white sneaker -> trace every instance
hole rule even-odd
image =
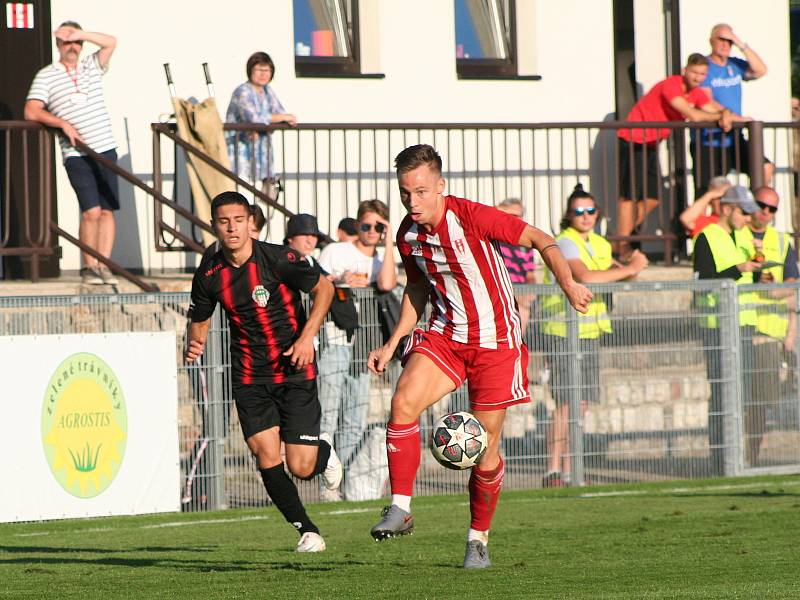
[[[299,540],[296,550],[298,552],[322,552],[327,548],[324,540],[318,533],[310,532],[306,532]]]
[[[333,447],[333,443],[332,436],[328,433],[323,433],[318,437],[329,444],[331,448],[330,455],[325,469],[322,474],[322,479],[325,486],[329,490],[335,490],[339,488],[341,484],[343,476],[343,467],[341,462]]]
[[[340,490],[336,489],[329,489],[322,485],[320,491],[320,501],[325,502],[337,502],[342,501],[342,496]]]

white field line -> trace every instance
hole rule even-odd
[[[589,499],[594,498],[625,496],[636,496],[690,493],[704,491],[724,491],[772,487],[800,487],[800,480],[788,480],[774,483],[752,483],[668,488],[660,490],[636,490],[600,492],[587,492],[576,497]],[[154,529],[210,524],[233,523],[266,520],[270,518],[267,514],[262,516],[247,516],[235,518],[176,521],[140,526],[135,529]],[[360,514],[360,513],[373,512],[375,508],[353,508],[325,511],[320,514],[329,515]],[[555,498],[523,498],[505,499],[504,502],[523,503],[550,501],[564,497]],[[129,527],[98,527],[76,530],[82,533],[134,529]],[[12,534],[16,537],[26,537],[45,536],[54,532],[48,531],[33,532]],[[468,505],[468,502],[462,502],[458,505]]]
[[[375,512],[375,508],[355,508],[351,509],[346,509],[334,510],[320,513],[326,515],[334,515],[355,514],[371,512]]]
[[[250,516],[237,518],[223,519],[216,519],[194,520],[182,522],[183,521],[176,521],[150,525],[145,525],[138,527],[141,529],[152,529],[187,526],[206,524],[215,524],[241,522],[265,520],[269,519],[269,516],[264,515],[262,516]]]

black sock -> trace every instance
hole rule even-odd
[[[306,477],[298,477],[299,479],[306,480],[310,480],[312,479],[324,471],[328,462],[332,448],[326,441],[320,439],[319,443],[317,457],[315,467],[311,474]]]
[[[299,531],[301,535],[307,532],[319,533],[318,529],[309,518],[301,501],[296,487],[285,471],[282,463],[273,467],[259,470],[267,492],[275,505],[283,515],[285,519]]]

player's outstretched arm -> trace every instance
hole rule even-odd
[[[298,368],[302,368],[313,362],[315,353],[313,339],[321,327],[325,317],[329,310],[333,299],[334,287],[327,277],[321,274],[316,284],[310,291],[313,301],[307,320],[299,336],[291,347],[282,354],[290,356],[292,365]]]
[[[592,293],[584,286],[574,280],[569,266],[553,237],[538,228],[528,225],[520,236],[518,245],[536,249],[540,254],[572,306],[581,313],[587,313],[588,305],[592,298]]]
[[[420,279],[415,282],[411,282],[406,285],[402,299],[400,315],[396,326],[389,339],[383,346],[370,352],[367,363],[369,370],[377,374],[382,373],[392,357],[401,339],[410,333],[423,315],[428,296],[428,282],[424,279]]]
[[[192,363],[203,354],[204,349],[210,325],[211,319],[198,322],[190,322],[188,330],[188,338],[185,358],[188,363]]]

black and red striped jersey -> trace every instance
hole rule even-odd
[[[302,369],[294,368],[284,353],[298,337],[307,320],[299,292],[308,292],[319,282],[320,270],[294,250],[283,246],[254,241],[252,255],[241,267],[235,267],[226,260],[221,250],[202,260],[193,278],[189,316],[193,322],[205,321],[212,316],[218,302],[222,305],[228,317],[231,337],[231,357],[234,382],[244,384],[279,383],[291,380],[306,380],[315,377],[317,366],[313,363]]]

